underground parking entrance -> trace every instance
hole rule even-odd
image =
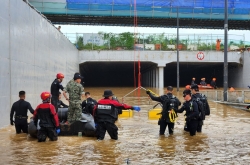
[[[80,64],[79,67],[80,72],[84,77],[83,81],[85,87],[134,87],[135,82],[137,86],[138,72],[138,62],[85,62]],[[223,63],[199,63],[181,62],[179,66],[180,68],[180,86],[183,87],[191,83],[192,76],[196,78],[196,83],[200,83],[201,78],[206,78],[206,81],[209,85],[211,81],[215,76],[216,80],[217,86],[222,87],[223,85]],[[169,63],[164,67],[164,86],[172,85],[172,86],[176,87],[177,81],[177,62]],[[158,69],[157,64],[150,62],[141,62],[141,76],[142,78],[141,85],[146,87],[145,79],[146,73]],[[239,64],[231,63],[228,64],[229,74],[236,68],[240,67]]]

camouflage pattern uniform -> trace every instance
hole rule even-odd
[[[67,119],[69,123],[73,123],[72,122],[81,120],[82,109],[81,104],[82,103],[81,98],[82,94],[84,94],[84,89],[81,84],[80,84],[76,82],[73,79],[69,81],[64,89],[65,92],[69,93],[69,106],[68,115]]]

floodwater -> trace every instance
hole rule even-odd
[[[136,112],[132,118],[122,118],[116,123],[119,129],[119,140],[111,140],[107,133],[103,141],[98,141],[93,137],[60,136],[58,141],[54,142],[47,141],[44,143],[39,143],[25,134],[15,134],[14,127],[10,126],[0,129],[0,164],[23,164],[27,165],[40,164],[73,164],[85,164],[89,165],[100,164],[129,164],[133,165],[162,164],[250,164],[250,113],[245,111],[235,109],[228,106],[212,102],[209,102],[211,109],[211,115],[206,118],[202,133],[197,133],[197,135],[192,137],[187,133],[183,131],[184,121],[183,114],[179,114],[178,122],[175,126],[174,135],[170,136],[166,132],[164,136],[158,136],[159,127],[156,120],[148,120],[147,113],[153,106],[157,102],[151,102],[146,98],[134,101],[136,94],[132,94],[130,100],[128,97],[126,104],[141,104],[142,110],[138,113]],[[108,88],[112,90],[121,102],[121,97],[133,90],[133,88]],[[93,98],[100,99],[103,93],[104,87],[100,88],[85,88],[85,91],[90,91]],[[140,96],[146,96],[145,91],[141,89]],[[181,93],[173,93],[177,96],[182,96]],[[183,98],[179,97],[182,102]]]

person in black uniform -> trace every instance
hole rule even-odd
[[[184,102],[182,107],[178,110],[177,109],[177,113],[182,113],[185,109],[186,113],[186,118],[185,118],[187,126],[187,130],[189,131],[191,136],[194,136],[196,133],[197,128],[198,124],[198,120],[199,113],[198,106],[196,102],[192,101],[191,95],[191,91],[189,90],[184,90],[183,93],[183,95],[185,102]]]
[[[51,100],[52,106],[53,104],[56,110],[57,113],[58,111],[58,104],[59,98],[58,100],[59,96],[59,90],[61,89],[63,92],[64,88],[61,83],[63,81],[64,77],[65,76],[61,73],[59,73],[56,75],[56,79],[52,82],[51,87],[51,94],[52,96]],[[66,100],[68,100],[66,93],[64,92],[63,94]]]
[[[205,82],[205,78],[201,78],[201,80],[200,85],[205,86],[208,84]]]
[[[10,114],[10,124],[13,125],[14,125],[14,121],[15,123],[16,132],[17,134],[21,133],[21,130],[24,133],[28,133],[28,127],[27,118],[28,118],[27,114],[27,110],[29,110],[33,115],[34,111],[29,102],[25,101],[25,91],[21,91],[20,90],[19,95],[20,100],[14,103],[12,106]],[[15,121],[13,120],[13,116],[15,112]]]
[[[191,85],[196,84],[195,82],[195,78],[193,76],[191,83]]]
[[[160,120],[159,121],[160,129],[159,133],[160,135],[164,135],[166,128],[168,125],[169,134],[171,135],[173,134],[174,126],[174,121],[171,121],[169,113],[173,113],[171,112],[172,108],[174,111],[178,110],[178,108],[181,104],[179,100],[172,94],[173,90],[173,88],[172,86],[168,86],[167,89],[167,93],[168,94],[157,97],[155,97],[151,92],[147,90],[146,92],[150,97],[152,100],[160,102],[163,106],[162,112],[162,116]]]
[[[57,108],[68,108],[68,105],[64,104],[61,100],[61,92],[59,92],[58,102],[57,106],[59,107]]]
[[[204,110],[205,111],[205,115],[210,115],[210,108],[205,95],[204,95],[200,93],[199,92],[199,88],[197,84],[195,84],[191,86],[192,94],[192,100],[194,100],[198,98],[202,101]],[[204,122],[202,121],[204,120],[198,119],[199,123],[197,127],[197,132],[202,132],[202,126]]]
[[[215,89],[217,89],[216,82],[216,78],[213,78],[210,84],[210,86],[211,86]]]
[[[91,98],[90,92],[85,92],[85,97],[87,99],[82,102],[82,111],[86,113],[89,113],[93,115],[93,111],[94,107],[97,103],[97,101],[95,99]]]
[[[113,94],[111,90],[105,90],[104,92],[103,99],[99,100],[97,104],[94,108],[94,112],[93,112],[97,126],[96,131],[98,141],[99,140],[103,140],[105,136],[106,131],[107,131],[111,138],[111,139],[118,140],[118,128],[115,124],[116,119],[117,121],[118,115],[118,114],[114,107],[116,107],[124,109],[128,109],[139,110],[141,109],[137,106],[131,106],[117,102],[116,100],[112,100],[112,98]]]

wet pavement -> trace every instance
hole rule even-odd
[[[149,164],[250,164],[250,113],[245,111],[240,110],[224,105],[210,101],[211,115],[206,118],[203,128],[203,132],[191,137],[183,130],[184,124],[184,118],[183,114],[179,114],[178,123],[175,124],[174,135],[169,136],[167,132],[164,136],[158,136],[159,127],[156,120],[148,120],[148,110],[152,108],[155,102],[151,102],[150,106],[146,100],[140,100],[142,109],[139,113],[135,112],[133,118],[122,118],[116,123],[119,129],[119,140],[111,140],[107,133],[103,141],[97,141],[94,137],[60,136],[58,141],[54,142],[47,141],[44,143],[38,143],[35,139],[31,138],[25,134],[20,134],[16,135],[14,127],[10,126],[0,129],[0,148],[1,152],[0,156],[1,164],[25,164],[29,165],[38,164],[85,164],[89,165],[96,164],[132,164],[130,165]],[[100,99],[105,88],[86,88],[85,91],[90,91],[94,99]],[[119,99],[133,89],[131,88],[111,88]],[[141,90],[141,96],[146,96],[145,91]],[[128,104],[134,104],[134,101],[127,101]],[[178,97],[182,94],[175,93]],[[180,96],[180,99],[183,103],[183,99]]]

